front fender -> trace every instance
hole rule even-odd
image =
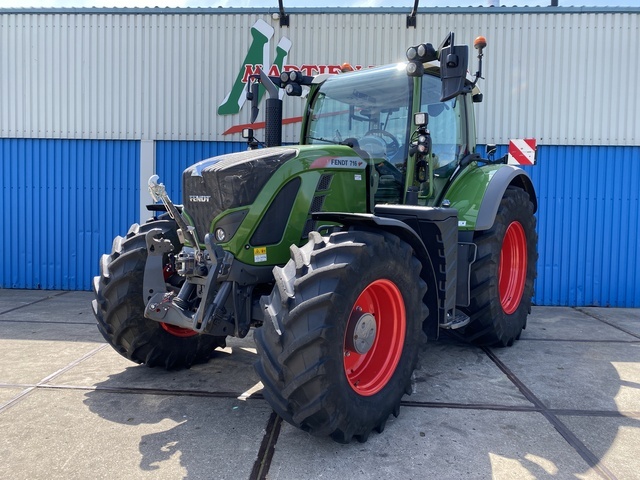
[[[428,250],[420,236],[415,230],[401,220],[369,214],[330,212],[318,212],[312,214],[313,220],[331,222],[340,224],[346,227],[361,227],[387,231],[399,237],[413,248],[417,257],[422,264],[421,276],[428,286],[428,292],[426,300],[431,313],[427,323],[428,334],[437,334],[438,325],[444,321],[444,308],[439,307],[445,305],[445,299],[437,284],[436,275],[433,262]]]
[[[344,226],[364,226],[387,231],[397,236],[410,245],[415,251],[417,256],[423,264],[423,268],[428,268],[433,271],[433,265],[426,247],[418,234],[410,227],[405,223],[399,220],[391,218],[377,216],[373,214],[363,213],[321,212],[314,212],[311,217],[316,221],[326,221],[340,224]]]

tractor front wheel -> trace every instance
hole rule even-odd
[[[292,247],[291,260],[282,268],[274,269],[276,284],[271,295],[262,299],[266,314],[264,326],[254,334],[260,358],[255,366],[264,386],[264,395],[276,412],[289,423],[315,435],[329,435],[339,443],[348,443],[353,437],[365,442],[372,429],[381,432],[389,415],[399,413],[401,396],[411,392],[410,379],[418,358],[419,347],[424,338],[421,326],[429,311],[422,301],[426,291],[426,284],[420,277],[421,265],[410,246],[391,234],[357,231],[337,232],[323,239],[316,231],[310,234],[308,243],[302,248]]]
[[[124,238],[119,236],[114,239],[111,254],[103,256],[100,263],[100,275],[94,278],[93,286],[95,297],[93,308],[99,331],[111,346],[124,357],[137,363],[144,363],[151,367],[159,366],[169,369],[187,368],[196,363],[206,362],[216,347],[225,345],[225,337],[216,337],[198,334],[194,331],[150,320],[144,317],[145,301],[143,294],[143,283],[145,267],[147,258],[146,233],[153,229],[161,229],[163,238],[171,240],[176,252],[180,245],[177,235],[175,222],[171,220],[156,220],[143,225],[133,224]],[[169,258],[165,258],[165,277],[172,273]]]

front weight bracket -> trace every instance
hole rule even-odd
[[[173,246],[170,240],[161,238],[162,230],[158,228],[155,228],[146,233],[145,238],[146,242],[147,256],[143,280],[143,299],[146,306],[150,298],[156,294],[167,292],[164,276],[164,255],[172,252]]]

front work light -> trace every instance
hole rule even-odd
[[[428,114],[425,112],[419,112],[414,114],[414,121],[415,125],[420,127],[422,126],[426,126],[428,122]]]
[[[300,84],[294,83],[287,83],[285,87],[285,92],[290,96],[301,96],[302,94],[302,88]]]
[[[422,63],[437,60],[438,56],[437,52],[431,43],[424,43],[416,46],[411,47],[406,51],[407,60],[412,61],[416,61]]]
[[[424,73],[424,67],[422,63],[417,61],[410,61],[407,65],[406,69],[407,73],[408,76],[413,77],[418,77],[423,75]]]

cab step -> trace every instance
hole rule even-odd
[[[447,313],[446,319],[446,323],[440,324],[440,328],[445,329],[451,330],[461,328],[467,325],[470,321],[470,317],[464,313],[458,310],[454,310],[453,313]]]

